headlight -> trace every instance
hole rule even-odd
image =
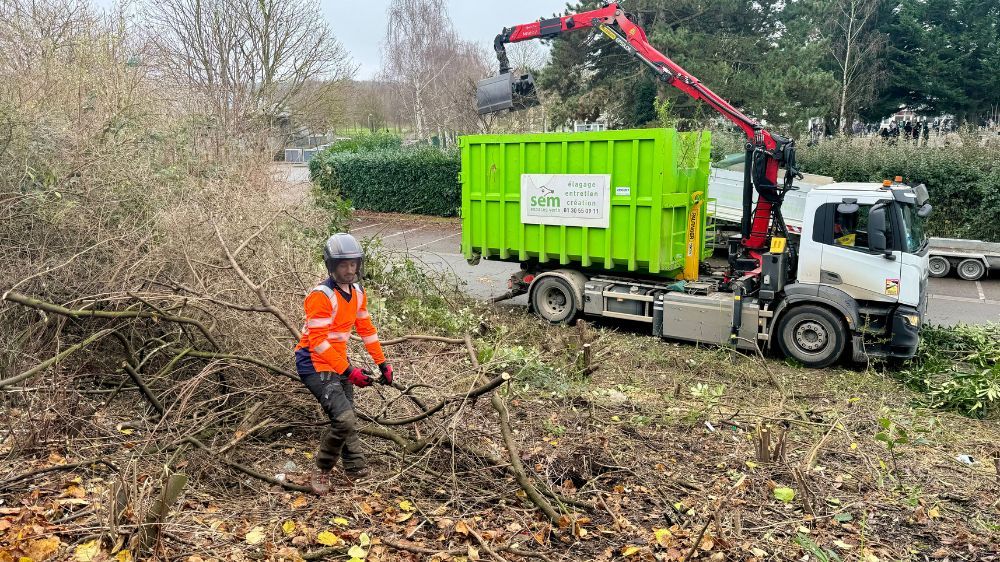
[[[921,319],[919,314],[902,314],[901,316],[908,325],[919,328]]]

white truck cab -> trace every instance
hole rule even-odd
[[[909,357],[916,351],[918,329],[926,312],[929,244],[924,222],[931,209],[924,186],[913,187],[886,182],[882,184],[866,183],[834,183],[813,188],[806,196],[794,283],[783,288],[787,299],[799,293],[810,294],[830,302],[844,316],[852,332],[853,354],[859,359],[866,355]],[[823,338],[825,334],[809,334],[807,330],[797,335]]]

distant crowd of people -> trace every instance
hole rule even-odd
[[[954,119],[947,117],[911,119],[891,119],[878,123],[866,123],[856,120],[852,123],[849,132],[853,137],[864,137],[877,138],[891,144],[902,141],[920,145],[928,145],[932,137],[940,137],[956,131],[958,127]],[[808,145],[816,144],[825,137],[833,136],[818,119],[811,124]],[[981,132],[986,135],[1000,135],[1000,121],[991,118],[984,125],[980,126]]]

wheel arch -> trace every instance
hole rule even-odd
[[[846,330],[845,335],[849,344],[854,334],[860,329],[860,315],[859,306],[856,300],[845,292],[832,287],[819,285],[793,284],[785,287],[785,295],[775,310],[775,314],[769,327],[768,339],[769,345],[773,345],[774,336],[783,316],[796,307],[802,305],[813,305],[825,308],[837,315]]]

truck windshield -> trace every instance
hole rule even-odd
[[[910,204],[900,205],[902,212],[904,228],[904,236],[907,253],[915,253],[922,249],[927,242],[926,223],[926,219],[918,216],[917,211],[917,206]]]

